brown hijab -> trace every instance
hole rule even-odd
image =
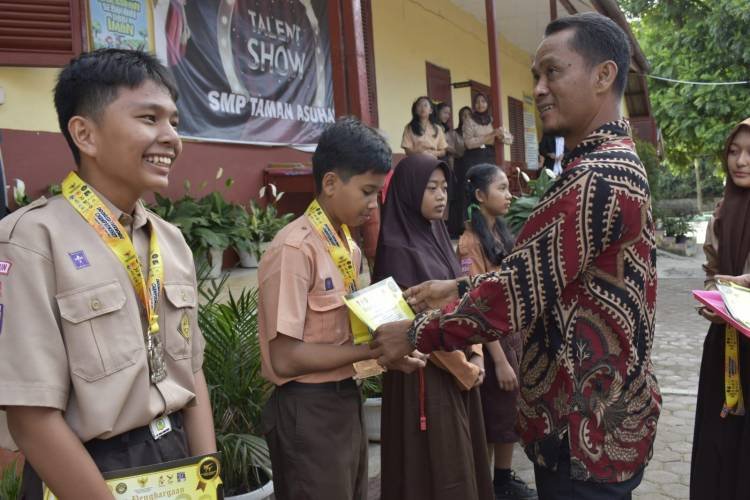
[[[431,279],[453,279],[461,276],[460,266],[453,250],[448,232],[442,220],[428,220],[421,214],[421,206],[425,190],[430,177],[436,168],[442,168],[448,179],[448,169],[445,163],[428,154],[417,154],[405,158],[396,166],[382,211],[382,218],[373,276],[375,282],[391,276],[404,289]]]
[[[743,274],[745,263],[750,253],[750,189],[738,187],[733,181],[729,173],[728,160],[729,149],[735,137],[740,130],[750,131],[750,117],[734,127],[727,139],[724,150],[723,161],[726,174],[726,184],[723,199],[715,221],[715,228],[718,239],[719,265],[719,273],[730,275],[739,275]]]

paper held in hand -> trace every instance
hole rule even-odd
[[[741,286],[731,282],[723,281],[717,281],[717,291],[693,290],[693,296],[733,326],[741,333],[746,336],[750,337],[750,289]]]
[[[367,326],[371,333],[365,338],[355,337],[354,344],[361,344],[372,340],[372,334],[380,325],[391,322],[403,320],[413,320],[415,315],[403,296],[402,292],[395,281],[391,277],[347,295],[343,299],[348,308]],[[362,379],[378,375],[385,370],[375,360],[368,360],[354,363],[355,379]]]
[[[404,320],[413,320],[415,315],[403,296],[402,291],[392,277],[390,277],[370,286],[344,296],[344,301],[349,308],[371,331],[375,331],[378,327],[386,323]]]

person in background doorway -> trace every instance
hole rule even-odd
[[[452,132],[453,138],[449,140],[449,145],[452,139],[455,143],[455,154],[453,164],[453,169],[454,183],[456,187],[450,195],[447,224],[450,237],[453,239],[458,239],[463,231],[466,218],[465,209],[465,187],[464,183],[466,171],[463,160],[463,156],[465,152],[465,146],[463,136],[463,128],[472,114],[471,107],[465,106],[460,109],[458,114],[459,118],[458,125]]]
[[[464,141],[465,150],[462,160],[463,175],[457,174],[457,179],[465,191],[463,180],[468,169],[477,164],[495,162],[495,141],[500,140],[502,144],[512,144],[513,138],[509,131],[503,127],[493,128],[488,100],[484,94],[478,93],[474,96],[472,112],[462,124],[462,134]],[[462,201],[460,213],[463,221],[466,220],[466,202],[465,197]]]
[[[559,175],[562,173],[562,162],[565,152],[564,137],[550,134],[544,134],[539,144],[539,153],[543,160],[543,167],[551,170],[554,174]]]
[[[433,104],[427,96],[421,96],[414,101],[411,108],[411,119],[404,129],[401,146],[407,155],[424,153],[429,154],[437,158],[445,157],[447,145],[443,129],[435,123],[432,118],[433,114]]]

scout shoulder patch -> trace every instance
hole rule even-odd
[[[188,314],[186,312],[182,315],[178,329],[179,333],[189,342],[191,334],[190,329],[190,322]]]
[[[0,275],[8,275],[12,264],[10,261],[0,261]]]

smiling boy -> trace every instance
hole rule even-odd
[[[78,168],[62,182],[63,195],[37,201],[0,221],[0,261],[6,263],[6,272],[0,273],[2,285],[0,333],[0,407],[7,415],[7,429],[0,425],[0,438],[12,438],[26,457],[22,499],[42,498],[42,481],[60,498],[112,498],[101,472],[168,461],[216,451],[210,403],[202,367],[204,342],[197,325],[196,281],[191,253],[179,230],[146,210],[139,198],[146,192],[167,188],[169,173],[183,146],[177,133],[176,89],[172,78],[153,56],[137,51],[106,49],[77,56],[62,70],[54,93],[60,127],[71,149]]]

